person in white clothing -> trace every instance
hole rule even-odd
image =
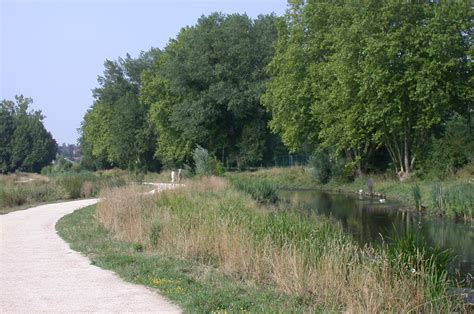
[[[175,178],[176,174],[174,170],[172,170],[171,175],[171,183],[174,184],[175,182]]]

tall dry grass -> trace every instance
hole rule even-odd
[[[97,219],[119,239],[146,244],[149,250],[195,260],[214,267],[238,280],[274,287],[279,292],[299,296],[303,302],[321,310],[373,313],[383,311],[397,312],[418,311],[451,311],[455,306],[447,296],[447,281],[432,281],[436,274],[429,257],[421,251],[408,258],[402,254],[390,256],[386,250],[369,247],[360,248],[342,233],[341,227],[325,218],[317,216],[308,217],[293,213],[264,210],[247,195],[233,189],[225,180],[212,177],[191,182],[184,188],[166,191],[153,196],[139,195],[135,189],[130,187],[103,191],[101,195],[104,199],[97,207]]]
[[[148,221],[145,217],[147,213],[152,213],[154,203],[151,196],[142,194],[142,189],[138,186],[131,185],[119,188],[106,188],[102,190],[99,197],[103,199],[97,206],[96,217],[101,225],[112,232],[114,236],[123,241],[132,242],[146,242],[146,234]]]

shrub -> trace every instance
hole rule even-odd
[[[78,164],[74,164],[71,162],[62,157],[58,157],[60,158],[57,158],[54,164],[46,166],[41,169],[41,174],[46,175],[51,175],[64,173],[73,172],[80,172],[80,167]]]
[[[65,190],[67,198],[72,199],[80,198],[82,195],[83,184],[87,181],[91,182],[89,183],[95,182],[98,180],[96,176],[91,173],[81,173],[79,174],[67,174],[61,175],[55,179],[55,182]]]
[[[318,183],[325,184],[330,181],[332,175],[331,170],[331,163],[330,159],[329,154],[324,151],[319,149],[311,156],[309,160],[309,164],[312,169],[313,176]]]
[[[203,176],[215,175],[219,176],[223,174],[225,170],[221,162],[218,161],[215,157],[208,153],[207,149],[197,145],[193,152],[193,158],[195,165],[195,169],[196,175]]]
[[[446,122],[444,134],[439,138],[433,138],[429,155],[425,163],[426,170],[431,177],[445,178],[448,174],[457,172],[459,170],[470,161],[474,159],[474,138],[469,132],[467,119],[457,114],[456,114]]]

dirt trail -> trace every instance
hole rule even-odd
[[[140,312],[179,313],[180,309],[151,289],[125,282],[112,272],[93,266],[87,258],[72,250],[56,233],[55,224],[61,217],[79,208],[96,203],[98,200],[81,200],[69,202],[45,205],[0,216],[0,312],[37,312],[41,311],[58,312]]]

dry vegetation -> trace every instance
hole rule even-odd
[[[12,211],[26,208],[35,204],[60,200],[83,198],[88,198],[96,196],[102,188],[110,186],[121,186],[126,184],[126,177],[120,172],[110,172],[107,174],[98,174],[87,172],[83,172],[77,173],[71,172],[58,174],[50,177],[29,173],[23,173],[7,175],[0,175],[0,214],[8,213]]]
[[[456,309],[455,305],[447,295],[447,281],[435,257],[422,250],[412,251],[365,248],[361,249],[342,233],[341,228],[332,221],[318,216],[304,216],[293,212],[264,208],[246,194],[237,191],[223,179],[212,177],[191,182],[184,188],[167,191],[154,195],[140,195],[134,187],[103,190],[101,197],[105,199],[98,205],[96,214],[99,222],[120,240],[139,243],[151,252],[199,261],[250,285],[259,285],[271,287],[281,293],[298,296],[306,308],[355,312],[405,311],[450,311]]]

